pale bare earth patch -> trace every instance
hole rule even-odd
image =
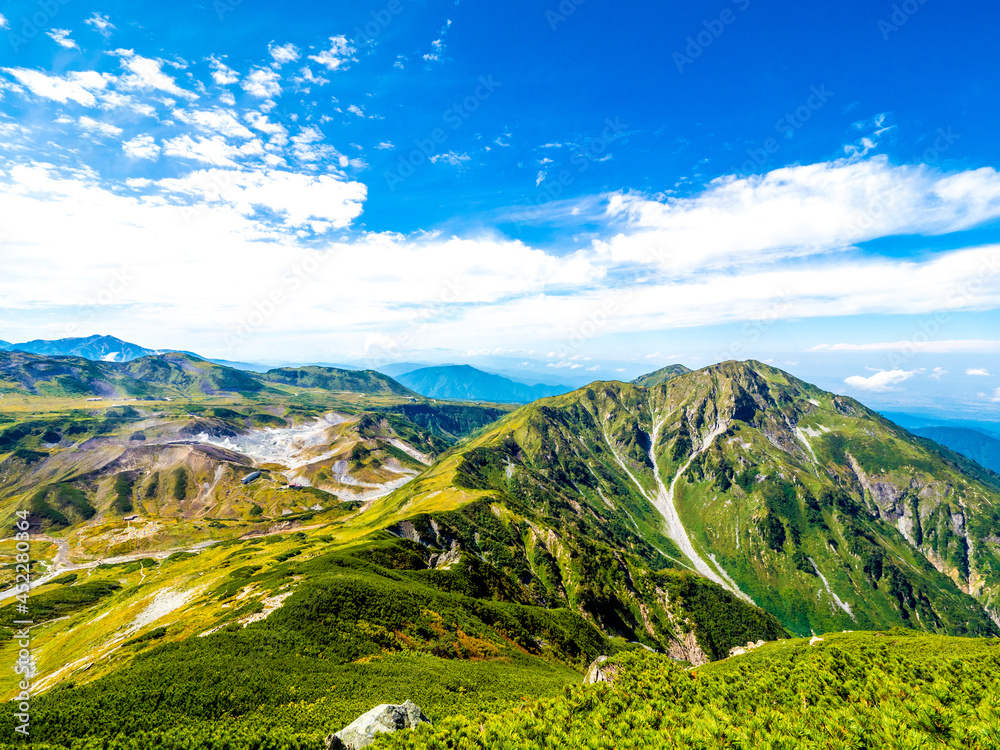
[[[348,417],[331,411],[310,424],[286,428],[272,428],[252,431],[235,437],[217,438],[204,433],[198,437],[198,441],[241,453],[261,463],[278,463],[291,470],[333,457],[334,453],[316,455],[317,450],[330,445],[333,441],[329,431],[333,428],[348,421]]]
[[[152,602],[135,618],[126,631],[126,636],[135,633],[143,627],[159,620],[181,607],[201,592],[205,586],[201,586],[184,591],[169,589],[158,592],[153,598]]]

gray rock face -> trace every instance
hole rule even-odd
[[[617,664],[607,664],[609,656],[601,655],[590,665],[584,678],[584,684],[606,683],[611,684],[615,681],[619,668]]]
[[[414,728],[422,723],[431,723],[416,704],[408,700],[401,705],[383,704],[375,707],[358,718],[347,727],[326,738],[326,750],[358,750],[372,744],[376,734],[380,732],[394,732],[401,729]]]

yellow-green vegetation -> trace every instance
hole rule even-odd
[[[169,358],[141,363],[150,382],[179,394],[174,400],[83,404],[48,384],[73,362],[19,364],[38,393],[0,416],[0,517],[29,508],[35,576],[54,569],[30,595],[40,694],[32,703],[33,742],[59,748],[320,748],[324,737],[378,703],[414,700],[437,722],[434,728],[378,741],[421,747],[764,747],[989,746],[997,673],[995,641],[948,639],[941,635],[995,636],[1000,575],[1000,480],[954,453],[912,436],[850,399],[834,396],[759,363],[726,363],[694,372],[672,367],[639,384],[600,383],[512,411],[486,405],[435,403],[396,391],[370,375],[305,367],[266,377],[227,374],[196,360]],[[599,653],[613,656],[616,684],[563,691]],[[792,634],[895,627],[934,633],[843,634],[814,643],[785,640]],[[15,610],[9,598],[0,605],[0,635],[9,636]],[[729,660],[732,649],[757,641],[778,641]],[[16,694],[15,674],[0,672],[0,694]],[[17,645],[7,636],[0,645],[0,660],[14,661]],[[96,372],[118,388],[133,371]],[[0,553],[12,560],[15,539],[0,540]],[[859,744],[862,736],[898,744]]]
[[[997,595],[1000,590],[1000,480],[955,453],[910,435],[853,400],[829,394],[760,363],[725,363],[692,373],[678,374],[651,388],[604,382],[522,408],[454,452],[409,486],[375,504],[373,517],[389,520],[409,515],[412,526],[445,525],[460,545],[530,580],[549,601],[593,602],[588,612],[607,627],[637,640],[664,632],[653,616],[660,598],[643,569],[698,567],[682,547],[687,541],[705,568],[731,590],[747,596],[796,634],[899,625],[948,634],[992,635],[998,633]],[[600,595],[572,591],[591,579],[567,568],[564,560],[601,556],[579,542],[596,543],[607,559]],[[486,507],[505,507],[510,533],[500,539],[483,531]],[[675,509],[679,521],[670,532],[663,525],[664,507]]]
[[[437,750],[507,749],[560,747],[616,750],[626,748],[727,750],[733,748],[773,748],[777,750],[840,750],[848,748],[991,750],[1000,746],[1000,641],[919,636],[908,630],[835,635],[813,645],[803,639],[764,645],[750,654],[689,671],[663,656],[632,651],[611,661],[617,671],[613,683],[569,688],[559,698],[525,702],[518,711],[492,716],[450,716],[434,725],[379,738],[371,747]]]
[[[266,727],[271,739],[302,735],[311,747],[331,729],[378,702],[414,697],[440,713],[460,705],[471,711],[509,706],[524,697],[550,694],[579,678],[580,670],[597,654],[618,648],[575,611],[537,607],[520,587],[486,564],[472,560],[443,571],[429,567],[426,547],[389,537],[330,551],[322,535],[300,533],[223,543],[196,554],[98,568],[91,576],[70,575],[32,593],[32,613],[44,623],[33,629],[42,688],[56,686],[33,701],[33,740],[69,746],[93,738],[112,747],[176,746],[166,738],[223,737],[241,747],[296,745],[257,745],[246,739]],[[0,611],[0,622],[8,624],[16,615],[11,605]],[[0,659],[13,658],[7,637]],[[16,685],[8,678],[4,692],[11,696]],[[65,662],[69,665],[58,674],[51,665]]]

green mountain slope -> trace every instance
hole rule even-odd
[[[126,362],[97,362],[80,357],[36,355],[18,352],[0,352],[0,386],[15,393],[68,398],[98,397],[111,398],[175,397],[213,395],[222,393],[253,394],[263,391],[266,385],[249,373],[214,364],[186,354],[170,353],[143,357]]]
[[[411,389],[426,397],[463,400],[485,401],[499,403],[526,403],[542,398],[567,392],[569,387],[538,384],[526,385],[495,374],[484,372],[468,365],[449,365],[423,368],[398,375],[396,379]]]
[[[662,384],[680,375],[692,372],[692,370],[681,364],[674,364],[646,374],[631,382],[636,385],[648,388]]]
[[[995,477],[954,453],[917,439],[851,399],[835,396],[762,364],[728,362],[674,378],[650,389],[619,383],[602,383],[520,409],[372,510],[390,520],[401,508],[427,516],[413,521],[419,539],[433,522],[454,530],[456,543],[514,572],[547,598],[574,603],[610,630],[653,638],[668,637],[643,608],[655,609],[657,583],[649,584],[634,569],[689,568],[721,586],[735,597],[758,604],[797,634],[900,625],[950,634],[995,634],[1000,583],[1000,494]],[[601,560],[594,571],[583,572],[590,560]],[[592,575],[603,581],[595,591]]]
[[[418,395],[391,378],[373,370],[356,371],[314,366],[307,366],[296,368],[282,368],[270,370],[262,375],[261,379],[267,382],[285,384],[305,388],[318,388],[334,392],[355,392],[368,394],[414,396]]]
[[[349,371],[323,367],[283,368],[261,374],[228,367],[186,353],[174,352],[145,356],[125,362],[100,362],[73,356],[45,356],[13,351],[0,353],[0,388],[18,394],[68,398],[94,397],[113,398],[184,398],[235,394],[249,396],[266,392],[279,393],[278,386],[380,395],[417,396],[387,376],[374,371]]]

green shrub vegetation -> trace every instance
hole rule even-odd
[[[1000,640],[967,641],[896,631],[884,634],[861,633],[831,637],[813,646],[802,640],[769,645],[749,654],[694,670],[685,669],[663,655],[629,651],[613,659],[619,671],[613,684],[567,688],[560,698],[524,702],[518,711],[492,716],[452,716],[417,730],[380,737],[372,746],[375,750],[472,750],[476,748],[586,748],[605,750],[624,748],[727,750],[731,749],[834,750],[857,748],[992,750],[1000,746]]]
[[[187,498],[187,471],[182,467],[178,467],[172,474],[172,492],[174,500],[182,501]]]

